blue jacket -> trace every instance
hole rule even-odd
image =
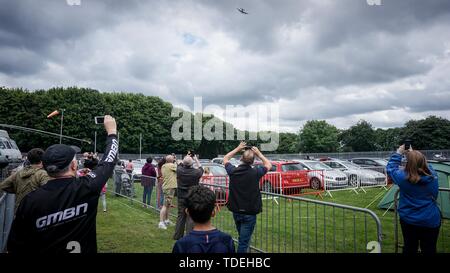
[[[436,201],[438,196],[439,187],[437,174],[433,168],[429,165],[428,166],[433,176],[422,176],[420,181],[415,184],[408,181],[406,177],[407,175],[403,169],[400,169],[402,155],[395,153],[391,157],[386,168],[387,169],[387,173],[392,179],[395,184],[399,186],[400,190],[400,195],[398,211],[401,220],[408,224],[431,228],[439,227],[441,222],[441,215]]]

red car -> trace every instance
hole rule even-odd
[[[260,181],[260,187],[262,191],[269,192],[277,192],[284,193],[289,192],[293,189],[311,188],[311,186],[308,177],[308,170],[305,170],[302,165],[296,162],[290,161],[271,161],[272,167],[267,174],[262,177]],[[254,165],[260,165],[263,164],[259,162]]]

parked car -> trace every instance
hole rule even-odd
[[[346,174],[348,178],[348,185],[352,187],[357,187],[359,182],[362,185],[375,185],[383,183],[386,181],[386,175],[376,171],[368,169],[361,168],[360,166],[348,161],[338,160],[330,160],[322,162],[323,163],[331,168],[339,170]]]
[[[142,169],[145,164],[145,161],[138,160],[134,160],[132,161],[133,165],[133,169],[132,176],[134,181],[140,181],[140,178],[142,174]]]
[[[208,168],[210,172],[209,176],[204,173],[200,181],[201,184],[208,187],[215,192],[216,196],[216,203],[225,204],[227,200],[228,192],[228,180],[229,178],[224,166],[220,164],[210,162],[202,164],[203,169]]]
[[[312,182],[310,182],[314,189],[318,189],[317,185],[320,182],[325,184],[327,188],[340,188],[348,186],[348,179],[346,174],[339,170],[335,170],[319,161],[309,160],[295,160],[305,168],[303,169],[309,170],[308,175],[308,179]]]
[[[271,161],[272,167],[267,174],[262,177],[260,181],[260,187],[262,191],[269,192],[279,192],[283,189],[293,189],[310,188],[314,187],[310,183],[307,172],[302,165],[296,162],[292,161]],[[263,162],[256,162],[255,165],[261,165]],[[316,187],[320,188],[320,184]]]
[[[447,159],[442,153],[440,154],[434,154],[432,160],[441,161],[446,161]]]
[[[22,155],[15,141],[10,138],[6,130],[0,130],[0,168],[3,168],[7,166],[11,163],[20,164],[22,161]]]
[[[384,159],[378,158],[354,158],[350,160],[351,162],[360,166],[364,168],[370,169],[378,172],[385,173],[385,169],[387,165],[388,161]]]
[[[237,167],[237,166],[241,164],[240,160],[234,159],[236,158],[231,158],[229,162],[233,165]],[[215,158],[211,160],[211,162],[219,164],[222,164],[223,166],[223,157],[219,158],[220,157],[216,158]]]

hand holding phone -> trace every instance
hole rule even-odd
[[[411,146],[411,142],[413,142],[409,139],[406,139],[404,145],[406,146],[404,147],[407,152],[409,150]]]
[[[95,124],[104,124],[104,121],[105,117],[103,116],[96,116],[95,119]]]

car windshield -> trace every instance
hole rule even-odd
[[[207,165],[202,168],[208,168],[211,174],[215,176],[226,176],[227,174],[227,173],[224,167],[220,166],[217,166]]]
[[[305,162],[304,164],[308,167],[313,170],[325,170],[332,169],[332,168],[320,162]]]
[[[292,163],[290,164],[284,164],[280,167],[283,169],[281,170],[285,172],[288,171],[292,171],[303,170],[303,166],[302,168],[301,164],[296,163]]]
[[[231,164],[235,165],[239,165],[240,164],[240,160],[234,159],[236,158],[231,158],[230,161]]]
[[[6,149],[6,145],[1,141],[0,142],[0,149]]]
[[[388,162],[386,160],[380,159],[375,159],[374,161],[381,165],[387,165]]]
[[[19,149],[15,141],[13,140],[11,140],[11,145],[12,143],[13,148],[19,150]]]
[[[358,169],[362,168],[358,165],[351,162],[337,162],[340,164],[345,166],[346,168],[351,169]]]
[[[144,165],[142,162],[133,162],[133,166],[134,164],[133,168],[136,169],[142,169]]]

